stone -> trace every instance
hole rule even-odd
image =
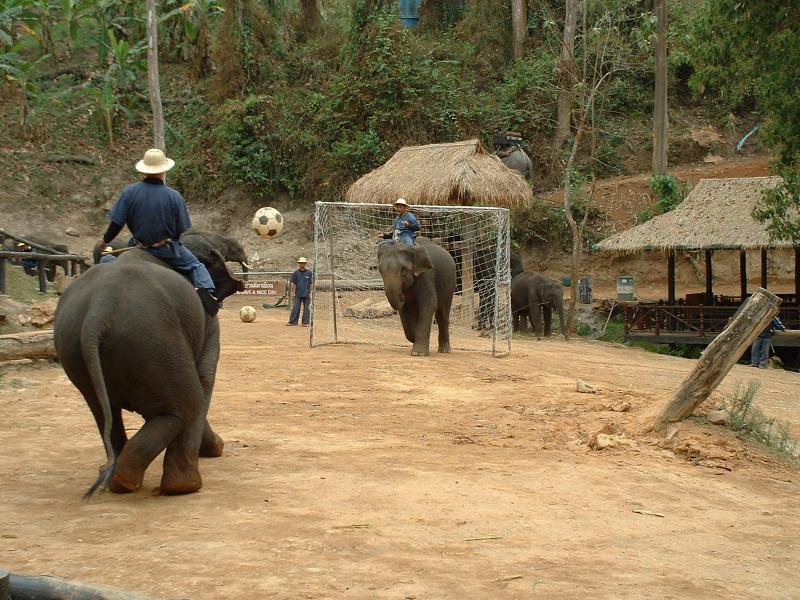
[[[615,436],[611,436],[606,434],[598,434],[592,447],[595,450],[600,450],[611,447],[615,446]]]
[[[587,384],[581,379],[577,379],[576,388],[577,392],[582,393],[588,393],[593,394],[597,392],[594,388]]]
[[[631,409],[632,405],[630,402],[623,400],[622,401],[616,402],[610,406],[610,409],[615,412],[627,412]]]
[[[591,434],[588,442],[588,446],[593,449],[597,449],[598,442],[598,438],[601,436],[609,437],[617,432],[617,428],[615,424],[611,423],[607,423],[599,429]]]
[[[723,409],[709,411],[706,416],[709,422],[716,425],[724,425],[728,422],[729,416],[728,410]]]
[[[78,237],[81,235],[79,231],[74,228],[70,227],[69,227],[64,230],[64,234],[74,237]]]
[[[53,322],[57,303],[57,299],[47,299],[33,304],[22,314],[18,315],[17,319],[20,325],[33,325],[36,327],[42,327]]]

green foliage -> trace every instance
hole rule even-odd
[[[730,110],[741,110],[757,102],[767,114],[767,140],[778,156],[774,169],[785,179],[785,185],[776,192],[768,192],[753,216],[767,223],[772,236],[800,241],[800,223],[796,209],[800,204],[800,98],[797,92],[797,74],[800,70],[800,4],[796,2],[775,3],[769,0],[754,0],[745,3],[738,0],[706,0],[696,22],[697,33],[690,51],[696,69],[690,83],[699,96],[715,96],[720,104]]]
[[[686,196],[688,192],[688,184],[670,175],[656,175],[649,180],[648,185],[656,199],[655,208],[661,213],[669,212],[678,206]]]

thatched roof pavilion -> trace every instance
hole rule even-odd
[[[666,252],[669,256],[669,302],[675,302],[675,250],[704,250],[706,269],[706,304],[713,302],[711,257],[714,250],[738,250],[740,254],[741,290],[743,299],[747,294],[746,250],[761,250],[761,286],[767,288],[767,248],[795,248],[796,280],[796,295],[800,297],[800,280],[796,277],[800,266],[800,254],[792,241],[770,239],[765,225],[752,217],[753,210],[765,189],[774,188],[781,182],[781,177],[750,177],[752,178],[702,179],[681,204],[672,211],[655,217],[649,221],[612,236],[595,245],[592,249],[607,253],[632,254],[648,251]]]
[[[532,201],[532,190],[520,174],[504,165],[499,158],[487,152],[478,139],[460,142],[402,147],[385,164],[360,178],[347,191],[345,197],[348,202],[392,204],[399,196],[416,205],[433,205],[490,206],[510,208]]]
[[[764,224],[753,219],[752,212],[764,189],[774,188],[781,182],[781,177],[754,177],[730,179],[702,179],[682,203],[672,211],[658,216],[642,224],[603,240],[595,248],[601,251],[626,254],[654,250],[695,250],[734,249],[743,250],[794,246],[793,242],[771,240]]]

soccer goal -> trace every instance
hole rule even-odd
[[[311,346],[340,343],[410,346],[404,336],[400,320],[387,301],[377,263],[377,250],[381,233],[391,230],[394,213],[391,205],[338,202],[317,202],[315,206],[314,245]],[[412,210],[420,222],[420,235],[427,237],[447,250],[456,264],[456,289],[450,317],[450,340],[453,350],[485,351],[495,356],[507,355],[511,350],[510,253],[509,211],[504,208],[447,206],[413,206]],[[437,329],[434,323],[431,335],[431,350],[435,352]]]

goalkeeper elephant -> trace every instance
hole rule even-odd
[[[383,242],[378,249],[378,263],[387,299],[392,307],[399,313],[406,338],[413,343],[412,356],[428,356],[431,329],[434,315],[438,326],[438,351],[442,353],[450,352],[449,331],[450,312],[456,281],[456,270],[454,260],[448,252],[427,238],[417,237],[415,246],[409,246],[403,243]]]

